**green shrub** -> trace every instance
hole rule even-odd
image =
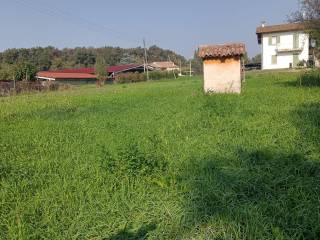
[[[299,61],[297,65],[298,68],[301,68],[306,66],[307,64],[308,63],[304,60],[300,61]]]
[[[168,79],[172,79],[174,76],[174,72],[170,71],[153,71],[149,73],[149,76],[151,80],[155,80]]]
[[[161,156],[153,151],[147,152],[142,151],[137,144],[131,143],[127,145],[122,147],[121,147],[115,155],[112,155],[108,150],[102,149],[102,156],[100,159],[102,169],[108,172],[113,173],[124,174],[128,174],[132,176],[137,175],[148,175],[157,172],[166,170],[167,164]]]
[[[136,72],[134,73],[125,73],[117,74],[114,82],[119,84],[128,83],[133,83],[147,81],[147,74],[145,73],[140,73]],[[170,72],[166,71],[150,71],[149,74],[149,79],[152,80],[170,79],[174,77],[174,74],[171,70]]]
[[[146,75],[144,73],[140,73],[137,72],[133,73],[123,73],[116,75],[115,82],[116,83],[120,83],[118,84],[125,83],[132,83],[146,81],[147,79]]]
[[[35,80],[35,78],[37,71],[36,67],[34,65],[27,63],[19,63],[17,64],[2,64],[0,67],[0,80],[14,80],[18,81],[25,80]]]
[[[308,87],[315,86],[320,86],[320,70],[318,69],[314,70],[305,72],[298,77],[298,81],[301,86],[310,86]]]
[[[14,75],[13,71],[13,67],[12,67],[13,65],[6,64],[2,64],[1,66],[0,64],[0,80],[12,80]]]

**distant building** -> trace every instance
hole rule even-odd
[[[176,63],[169,61],[165,61],[167,62],[154,62],[149,65],[155,70],[168,71],[170,71],[179,70],[180,68],[176,65],[174,64]]]
[[[37,73],[37,79],[44,80],[59,81],[71,83],[88,83],[96,81],[95,70],[94,68],[79,68],[77,69],[66,69],[51,71],[42,71]],[[128,64],[124,65],[112,66],[106,68],[110,79],[114,79],[116,75],[121,73],[136,72],[140,73],[144,72],[144,65],[134,64]]]
[[[262,69],[281,69],[292,68],[297,67],[300,62],[302,62],[306,65],[309,60],[315,61],[312,55],[312,51],[310,51],[310,39],[309,34],[304,32],[304,25],[300,23],[289,23],[286,24],[267,26],[264,24],[257,28],[256,33],[258,38],[258,42],[261,46],[262,62]]]
[[[39,81],[40,80],[54,81],[74,84],[95,83],[97,81],[95,74],[75,72],[74,73],[70,72],[65,72],[45,71],[40,71],[42,72],[38,72],[36,77]]]
[[[234,43],[236,44],[213,45],[200,46],[199,51],[199,57],[203,58],[204,78],[204,91],[211,93],[241,93],[242,73],[242,66],[241,57],[246,53],[245,45],[241,43]]]

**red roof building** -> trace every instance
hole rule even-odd
[[[95,69],[93,68],[79,68],[75,69],[66,69],[47,71],[42,71],[37,73],[37,78],[43,80],[95,80],[96,78],[95,73]],[[143,72],[144,70],[144,65],[132,64],[128,64],[126,65],[120,65],[107,67],[106,69],[108,73],[110,78],[114,78],[116,74],[128,72]]]
[[[63,79],[96,79],[96,76],[92,74],[84,73],[68,73],[60,72],[46,71],[42,71],[37,73],[37,78],[40,79],[50,80]]]

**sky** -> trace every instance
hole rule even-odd
[[[254,56],[260,52],[255,33],[256,27],[260,25],[262,20],[270,24],[279,24],[287,21],[287,16],[298,9],[298,0],[225,0],[221,1],[215,0],[115,0],[24,0],[0,0],[1,6],[0,13],[0,25],[1,29],[0,42],[0,51],[10,48],[25,48],[41,46],[52,46],[60,48],[71,47],[90,47],[119,46],[124,48],[142,46],[145,37],[147,46],[156,45],[163,48],[172,50],[188,58],[192,57],[199,45],[208,44],[218,44],[234,42],[245,42],[249,56]]]

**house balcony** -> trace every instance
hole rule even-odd
[[[303,50],[303,48],[291,48],[277,47],[276,50],[277,53],[301,53]]]

